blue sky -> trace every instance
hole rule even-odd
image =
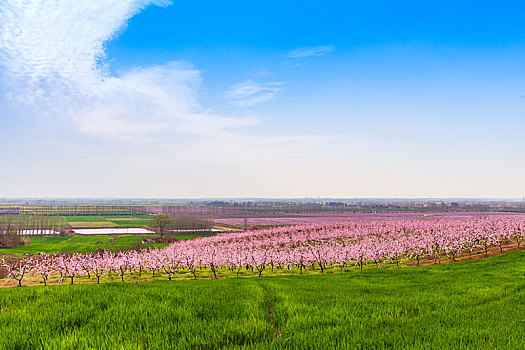
[[[0,173],[0,196],[106,197],[376,197],[519,197],[525,193],[525,166],[522,161],[525,102],[525,3],[514,1],[487,2],[345,1],[194,1],[98,0],[79,2],[60,0],[18,2],[11,0],[0,4],[0,161],[11,169]]]

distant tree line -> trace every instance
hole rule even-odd
[[[66,233],[68,226],[68,224],[64,217],[58,216],[30,216],[8,215],[0,216],[0,248],[11,248],[19,246],[24,243],[23,242],[22,236],[48,235],[53,234]]]
[[[86,205],[25,205],[0,207],[0,215],[27,215],[50,216],[80,216],[141,215],[180,214],[211,215],[215,217],[224,217],[244,215],[249,216],[272,215],[281,215],[315,213],[321,212],[328,213],[355,211],[357,207],[338,202],[320,203],[296,203],[238,201],[212,201],[180,205],[104,205],[100,204]]]
[[[14,206],[0,207],[0,215],[26,215],[49,216],[78,216],[125,215],[129,215],[148,214],[144,206],[114,205],[62,205],[58,206],[44,205],[23,205],[21,206]]]
[[[19,246],[23,244],[22,237],[18,233],[17,225],[14,221],[12,216],[4,216],[0,218],[0,248],[14,248]]]

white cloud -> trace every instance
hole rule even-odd
[[[308,57],[323,56],[328,54],[334,50],[333,46],[316,46],[314,47],[307,47],[299,48],[294,50],[289,53],[288,57],[293,58],[301,58]]]
[[[260,83],[250,80],[248,80],[234,86],[225,94],[231,101],[233,105],[244,107],[252,106],[260,103],[268,101],[276,97],[281,90],[280,86],[284,84],[283,82],[274,82]]]
[[[24,127],[30,130],[34,121],[51,121],[52,127],[34,137],[29,130],[26,139],[15,152],[3,152],[0,159],[15,171],[0,173],[0,190],[6,195],[53,196],[238,196],[256,194],[267,195],[299,193],[317,179],[318,168],[335,169],[353,153],[358,160],[363,148],[348,136],[329,134],[288,135],[285,131],[278,135],[245,128],[258,123],[255,118],[227,116],[209,110],[199,103],[198,94],[202,81],[201,73],[189,63],[177,62],[131,69],[118,76],[111,75],[105,67],[105,45],[126,27],[128,20],[148,5],[169,5],[169,1],[131,0],[0,0],[0,95],[1,102],[8,94],[10,105],[0,104],[0,110],[9,112],[0,114],[0,122],[24,115]],[[226,95],[234,105],[246,107],[274,99],[282,89],[283,82],[265,82],[246,81],[230,88]],[[294,58],[322,54],[323,50],[318,48],[294,52]],[[8,149],[14,137],[3,138],[0,149]],[[131,140],[140,142],[117,142],[121,140]],[[305,173],[313,175],[308,181]],[[325,171],[332,176],[336,171]],[[297,189],[290,192],[290,185]],[[94,140],[90,135],[101,137]]]
[[[10,97],[33,107],[43,114],[71,122],[82,131],[99,135],[129,139],[161,131],[170,134],[177,132],[196,134],[208,134],[220,129],[250,125],[257,122],[253,119],[226,117],[214,114],[204,108],[198,103],[197,94],[202,79],[199,71],[187,63],[177,62],[132,70],[120,76],[110,76],[100,62],[104,62],[105,54],[104,45],[126,26],[128,19],[148,5],[169,5],[172,1],[144,0],[101,0],[79,1],[53,0],[6,0],[0,4],[0,63],[4,81],[9,83]]]

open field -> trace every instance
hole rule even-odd
[[[70,228],[74,229],[83,228],[99,228],[138,227],[144,227],[151,225],[152,217],[148,215],[139,215],[131,216],[127,215],[115,216],[56,216],[34,215],[20,215],[0,216],[0,227],[3,228],[10,226],[15,227],[20,230],[32,230],[36,231],[53,229],[58,232]]]
[[[92,252],[98,249],[106,249],[111,250],[131,248],[136,243],[140,243],[142,239],[150,236],[120,236],[116,237],[103,235],[105,236],[59,236],[37,237],[31,237],[31,243],[17,248],[9,249],[0,249],[0,254],[10,254],[15,255],[47,253],[87,253]],[[114,239],[111,243],[110,244],[110,239]]]
[[[5,349],[26,348],[124,348],[128,349],[169,348],[231,348],[241,346],[249,348],[391,348],[521,348],[525,338],[525,252],[519,251],[474,261],[424,267],[315,275],[185,281],[160,281],[148,283],[110,283],[98,285],[85,285],[11,288],[0,290],[0,327],[6,336],[0,338],[0,347]]]
[[[129,249],[133,247],[162,247],[168,244],[141,244],[142,239],[149,238],[158,237],[158,235],[118,235],[114,236],[108,235],[97,235],[89,236],[77,235],[75,236],[34,236],[30,237],[31,243],[20,247],[9,249],[0,249],[0,254],[15,255],[49,253],[86,253],[93,252],[99,249],[114,250]],[[208,236],[206,235],[166,235],[176,240],[181,240],[192,239],[197,237]]]
[[[120,216],[116,215],[114,216],[68,216],[64,217],[72,228],[88,228],[105,227],[103,228],[112,227],[141,227],[148,226],[151,222],[151,216],[147,215],[127,216]]]

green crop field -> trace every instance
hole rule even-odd
[[[109,244],[111,239],[113,238],[113,236],[103,235],[76,235],[78,236],[73,236],[66,240],[67,243],[74,244],[78,244],[76,243],[83,244],[87,243],[96,244]]]
[[[0,349],[40,348],[81,349],[154,349],[277,348],[298,349],[377,348],[462,349],[524,348],[525,335],[525,251],[517,251],[485,259],[424,267],[310,275],[292,276],[167,281],[46,286],[0,289]]]
[[[94,251],[100,248],[111,249],[112,247],[109,243],[109,239],[113,237],[103,236],[55,236],[43,237],[36,236],[34,237],[30,237],[31,243],[20,247],[9,249],[0,249],[0,255],[5,254],[15,255],[47,253],[86,253]]]
[[[143,238],[154,236],[118,236],[114,241],[110,243],[110,239],[114,238],[113,236],[101,235],[95,236],[76,236],[54,237],[31,237],[31,243],[17,248],[9,249],[0,249],[0,254],[7,254],[14,255],[48,253],[87,253],[92,252],[100,248],[110,250],[127,249],[132,247],[136,242],[140,242]],[[126,237],[130,238],[126,240]]]
[[[66,218],[68,222],[97,222],[106,221],[106,219],[102,217],[96,216],[68,216],[64,217]]]
[[[75,228],[88,227],[141,227],[148,226],[151,222],[152,218],[148,215],[139,215],[135,216],[123,215],[116,215],[112,216],[68,216],[64,217],[70,225]]]
[[[106,215],[101,217],[108,219],[146,219],[151,220],[153,216],[149,215]]]
[[[155,244],[141,244],[142,239],[149,238],[158,237],[158,235],[86,235],[77,235],[75,236],[37,236],[29,237],[31,243],[16,248],[8,249],[0,249],[0,256],[4,254],[9,255],[39,254],[42,253],[87,253],[96,251],[97,249],[118,250],[140,247],[162,247],[168,245],[163,243]],[[206,234],[199,235],[166,235],[176,240],[192,239],[198,237],[210,236]]]

